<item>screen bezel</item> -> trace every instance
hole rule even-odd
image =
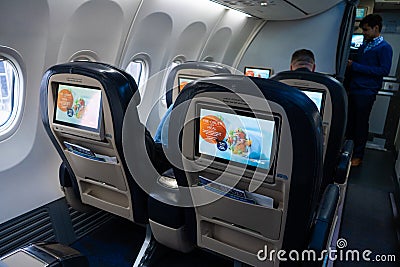
[[[75,84],[60,82],[53,82],[52,85],[54,100],[53,118],[52,121],[53,125],[57,126],[61,126],[61,129],[58,127],[57,130],[60,130],[65,133],[70,133],[74,135],[80,135],[80,133],[85,137],[89,137],[84,132],[89,132],[89,136],[93,136],[94,133],[97,139],[103,140],[103,130],[104,126],[103,119],[103,96],[101,88],[94,86],[85,85],[79,84]],[[70,86],[79,87],[85,89],[99,90],[101,95],[100,96],[100,102],[97,127],[98,128],[94,128],[77,124],[67,122],[59,120],[57,120],[56,116],[58,96],[58,93],[60,89],[60,86],[64,86]]]
[[[189,75],[183,74],[178,74],[178,78],[177,76],[178,82],[177,80],[178,84],[178,90],[179,94],[183,89],[183,88],[181,89],[180,87],[182,78],[183,79],[188,79],[192,80],[191,82],[195,81],[201,78],[204,78],[204,76]]]
[[[269,72],[269,76],[266,78],[263,79],[267,79],[271,77],[273,73],[273,69],[272,68],[264,67],[259,67],[249,66],[245,66],[244,69],[244,75],[247,76],[246,73],[248,69],[264,70],[268,70]]]
[[[207,161],[209,168],[220,170],[225,170],[225,166],[228,164],[232,164],[234,166],[246,170],[241,175],[248,178],[252,178],[255,171],[264,175],[272,176],[272,179],[267,179],[267,183],[273,183],[275,180],[276,167],[279,148],[279,144],[281,125],[281,119],[279,114],[268,112],[270,113],[253,112],[250,110],[231,106],[225,107],[217,105],[212,105],[208,103],[197,102],[195,107],[196,113],[194,131],[195,138],[194,147],[194,157],[197,162],[202,162],[198,159],[204,159]],[[274,131],[272,142],[270,160],[270,168],[266,169],[259,167],[233,161],[200,153],[199,148],[200,115],[200,113],[202,108],[214,111],[240,115],[252,118],[267,120],[275,122]]]

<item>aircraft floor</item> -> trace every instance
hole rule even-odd
[[[138,226],[127,220],[117,217],[115,217],[100,227],[90,234],[83,237],[71,245],[71,246],[79,251],[88,258],[90,267],[131,267],[140,249],[145,236],[145,228]]]
[[[400,256],[399,246],[396,229],[398,226],[393,214],[390,194],[394,195],[395,186],[393,177],[394,161],[392,153],[388,152],[367,149],[363,164],[358,167],[351,168],[344,208],[343,218],[339,238],[344,238],[348,244],[342,249],[344,253],[350,250],[358,250],[360,253],[360,261],[352,260],[351,257],[343,257],[341,261],[336,262],[335,267],[360,266],[399,266]],[[397,262],[378,262],[374,259],[376,255],[396,255]],[[369,250],[372,252],[369,256],[372,262],[367,262],[362,259],[362,251]]]
[[[145,237],[145,228],[141,227],[119,217],[115,217],[88,235],[83,237],[70,246],[79,251],[88,258],[90,267],[132,267]],[[203,267],[233,267],[233,261],[213,254],[204,250],[196,249],[189,253],[181,253],[158,244],[156,249],[155,258],[151,263],[150,267],[182,267],[186,266]]]
[[[395,255],[398,261],[385,263],[345,260],[335,262],[335,267],[360,266],[399,266],[400,252],[396,229],[396,222],[393,216],[390,193],[394,193],[393,167],[394,163],[392,153],[373,150],[367,150],[363,163],[360,167],[352,168],[349,179],[341,229],[339,237],[346,239],[347,245],[342,251],[357,250],[361,252],[367,249],[372,251],[371,258],[377,255]],[[126,220],[116,217],[89,235],[82,238],[76,242],[72,246],[88,257],[91,267],[128,267],[132,266],[141,246],[145,236],[145,228],[133,224]],[[156,267],[211,266],[234,266],[233,262],[203,250],[196,250],[186,254],[171,250],[160,245],[156,250],[159,256],[151,265]]]

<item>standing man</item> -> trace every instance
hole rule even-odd
[[[351,161],[351,166],[359,166],[362,162],[366,143],[368,138],[369,122],[369,118],[376,96],[382,85],[383,77],[389,74],[391,67],[393,50],[391,46],[383,38],[380,34],[382,27],[382,19],[380,15],[376,14],[370,14],[360,21],[359,27],[363,29],[364,43],[358,50],[357,55],[354,61],[349,60],[347,65],[348,71],[350,75],[347,132],[347,138],[354,141],[354,146],[353,157]]]

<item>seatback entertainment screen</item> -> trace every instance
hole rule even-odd
[[[324,93],[320,91],[313,91],[302,89],[302,90],[314,103],[317,107],[319,112],[321,113],[321,108],[323,107]]]
[[[356,7],[356,12],[355,19],[357,20],[361,20],[366,16],[367,12],[367,8],[365,7],[358,7],[357,9]]]
[[[246,67],[245,66],[244,72],[245,76],[257,77],[262,78],[268,79],[270,77],[272,73],[272,69],[268,68],[247,67]]]
[[[57,89],[56,94],[53,123],[56,123],[93,132],[100,132],[102,113],[102,97],[100,88],[78,86],[59,83]]]
[[[352,37],[351,41],[351,45],[350,48],[353,49],[358,49],[363,43],[364,36],[361,34],[353,34]]]
[[[273,116],[264,116],[261,118],[255,118],[253,114],[241,111],[236,111],[236,114],[231,111],[226,111],[222,109],[214,109],[214,107],[198,105],[199,119],[197,135],[196,153],[199,157],[203,156],[213,158],[218,161],[225,163],[229,163],[254,169],[257,167],[263,169],[267,172],[270,168],[276,123]]]
[[[181,92],[186,85],[187,84],[200,78],[201,77],[194,77],[184,76],[178,75],[178,82],[179,88],[179,92]]]

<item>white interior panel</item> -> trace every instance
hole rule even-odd
[[[1,198],[0,205],[0,224],[10,219],[18,216],[38,207],[42,206],[48,203],[64,196],[60,189],[58,175],[58,171],[61,161],[56,151],[50,143],[49,139],[45,132],[41,120],[36,127],[29,132],[35,133],[36,131],[34,146],[26,152],[30,152],[25,159],[18,164],[7,170],[0,172],[0,194]],[[17,144],[15,150],[20,150],[20,144]]]
[[[211,36],[210,40],[207,44],[206,50],[204,52],[204,56],[202,56],[202,60],[207,59],[211,61],[220,62],[222,59],[224,54],[227,49],[232,37],[233,32],[232,31],[229,27],[221,27]]]
[[[167,109],[160,100],[166,88],[162,88],[167,74],[166,70],[171,63],[171,60],[178,55],[184,56],[187,60],[198,60],[205,43],[220,18],[225,12],[225,8],[207,0],[190,1],[184,0],[174,0],[170,1],[154,0],[145,0],[141,6],[128,37],[127,44],[121,63],[123,68],[128,65],[130,60],[137,54],[148,54],[151,61],[149,79],[142,97],[142,101],[139,107],[139,113],[141,121],[145,124],[153,135],[160,120]]]
[[[392,46],[393,52],[392,63],[390,72],[388,76],[396,76],[396,73],[400,70],[397,70],[398,66],[400,51],[400,34],[388,33],[382,33],[382,35],[387,42]]]
[[[21,123],[14,135],[7,139],[0,142],[0,150],[2,154],[0,164],[0,194],[1,198],[0,205],[0,223],[17,216],[62,196],[59,187],[59,183],[56,175],[60,160],[45,134],[39,114],[39,91],[47,45],[46,44],[48,35],[49,7],[46,1],[11,1],[0,8],[0,33],[1,39],[0,44],[6,46],[14,48],[21,56],[22,73],[26,90],[25,97],[24,112]]]
[[[258,31],[265,22],[265,21],[253,18],[247,18],[245,23],[238,24],[235,28],[230,42],[222,60],[222,63],[236,68],[239,61],[247,47],[251,42],[258,32]]]
[[[245,66],[259,66],[272,67],[275,73],[289,69],[291,54],[298,49],[306,48],[314,52],[316,59],[316,71],[327,73],[335,73],[335,68],[336,48],[339,35],[340,23],[338,19],[342,17],[345,5],[342,3],[324,13],[316,16],[305,19],[293,21],[268,21],[258,35],[249,46],[240,63],[239,69],[243,70]]]
[[[135,30],[131,36],[133,37],[130,41],[128,51],[131,52],[130,47],[137,51],[128,54],[134,55],[138,52],[145,53],[151,56],[152,63],[157,62],[165,55],[168,48],[168,45],[171,37],[173,25],[173,21],[172,17],[168,14],[163,12],[155,12],[157,13],[152,13],[136,21],[137,26]],[[151,74],[154,72],[154,68],[159,67],[152,64],[150,70]],[[125,59],[130,60],[130,57],[125,57]],[[124,60],[124,63],[128,62]],[[126,64],[122,64],[125,66]]]
[[[170,58],[187,51],[188,47],[195,42],[196,44],[195,48],[200,49],[199,45],[213,28],[221,15],[224,11],[224,8],[214,3],[204,0],[195,1],[173,0],[169,1],[155,0],[144,1],[136,17],[132,28],[130,32],[121,66],[127,66],[131,58],[138,53],[145,53],[151,56],[152,63],[151,74],[163,69]],[[188,60],[196,60],[200,51],[193,49],[190,53],[197,56],[193,58],[188,57]],[[179,51],[179,48],[184,48],[184,51]],[[194,29],[194,32],[187,32]],[[196,40],[188,39],[193,37]]]
[[[376,101],[374,103],[371,113],[369,121],[369,132],[372,133],[381,135],[384,134],[384,129],[385,127],[388,110],[391,98],[391,96],[381,95],[378,94],[376,97]]]
[[[246,15],[234,10],[227,10],[222,18],[216,26],[205,47],[200,58],[203,59],[209,58],[216,62],[220,62],[232,66],[241,49],[248,39],[248,38],[252,33],[252,29],[262,21],[255,19],[251,19]]]
[[[177,43],[173,50],[172,55],[185,55],[185,57],[192,60],[197,58],[198,54],[207,38],[207,26],[204,22],[196,21],[187,26],[182,32],[177,39]]]
[[[233,10],[229,10],[222,6],[207,0],[190,1],[184,0],[163,1],[159,0],[151,0],[143,2],[137,15],[129,35],[121,63],[122,67],[127,66],[130,60],[137,54],[145,54],[149,56],[150,73],[149,78],[139,109],[140,118],[153,135],[160,120],[166,110],[165,106],[160,100],[165,92],[164,83],[167,75],[166,70],[175,56],[182,56],[187,60],[202,60],[206,58],[216,62],[220,62],[230,65],[237,61],[237,56],[252,34],[254,28],[260,21]]]
[[[399,60],[400,48],[400,18],[399,13],[380,13],[383,19],[383,24],[382,35],[387,42],[391,45],[393,50],[393,54],[391,70],[389,76],[396,76],[397,71],[398,72],[397,68]]]
[[[108,55],[108,58],[101,59],[110,62],[115,61],[116,52],[121,40],[121,32],[123,28],[123,12],[118,4],[111,2],[104,2],[100,4],[93,2],[87,2],[80,6],[73,15],[70,20],[61,43],[59,58],[59,62],[67,61],[73,53],[82,49],[82,47],[92,47],[92,50],[103,56]]]
[[[38,101],[33,101],[30,99],[39,99],[39,90],[43,62],[46,51],[46,40],[48,32],[46,23],[49,16],[49,9],[46,1],[37,1],[36,5],[24,3],[21,7],[21,3],[16,2],[12,2],[0,8],[0,44],[15,49],[22,59],[23,62],[17,62],[23,67],[23,71],[22,75],[25,79],[26,100],[24,109],[25,109],[20,126],[12,137],[0,142],[0,151],[7,151],[7,155],[3,154],[0,164],[0,171],[11,167],[17,164],[27,156],[33,145],[35,138],[35,130],[37,125],[39,105]],[[16,147],[22,147],[25,149],[16,149]],[[37,13],[32,11],[37,9]],[[14,15],[19,13],[19,17]]]
[[[66,28],[68,27],[68,23],[73,15],[76,9],[78,9],[81,4],[85,2],[85,0],[74,0],[70,1],[52,1],[48,2],[50,11],[49,22],[49,33],[47,41],[47,46],[45,63],[44,70],[58,62],[58,55],[60,50],[61,42],[65,33]]]
[[[114,1],[87,1],[80,6],[69,19],[61,44],[58,60],[60,62],[68,61],[71,56],[76,52],[85,49],[91,50],[99,55],[100,61],[115,64],[118,58],[118,53],[124,44],[124,40],[129,28],[130,23],[137,8],[139,1],[134,1],[132,5],[123,6]]]
[[[324,1],[318,0],[290,0],[287,2],[290,2],[297,7],[307,13],[313,15],[311,14],[316,14],[324,11],[332,7],[338,3],[342,1],[340,0],[322,0]]]

